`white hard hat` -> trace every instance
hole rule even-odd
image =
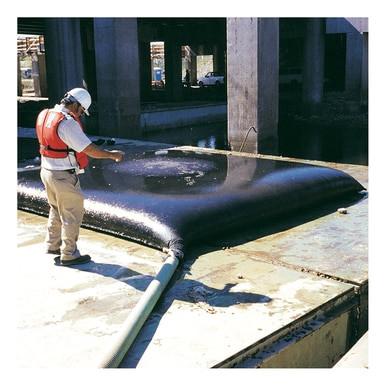
[[[88,108],[90,107],[92,100],[90,95],[88,91],[82,88],[75,88],[67,92],[67,95],[70,95],[75,98],[78,103],[82,106],[86,115],[89,115]]]

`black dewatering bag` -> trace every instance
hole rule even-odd
[[[333,201],[341,200],[364,189],[362,185],[346,173],[330,168],[291,162],[184,150],[139,148],[128,145],[115,146],[126,152],[125,161],[120,163],[103,160],[92,160],[85,174],[80,176],[82,190],[86,198],[83,225],[95,229],[149,245],[159,249],[168,248],[182,253],[188,244],[197,243],[217,234],[222,234],[251,223],[263,225],[268,220],[295,213]],[[18,208],[48,216],[49,207],[38,170],[27,170],[18,173]]]

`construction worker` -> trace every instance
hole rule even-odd
[[[40,176],[45,187],[50,208],[47,228],[46,245],[46,253],[60,255],[60,264],[65,265],[70,265],[87,263],[90,259],[90,255],[81,255],[77,247],[77,242],[84,212],[84,198],[80,186],[78,174],[83,173],[88,163],[88,157],[103,159],[109,159],[119,162],[124,158],[124,152],[117,150],[104,150],[95,145],[84,133],[81,125],[80,118],[83,114],[89,115],[88,109],[91,104],[91,97],[88,91],[82,88],[74,88],[66,93],[60,103],[53,108],[43,110],[38,116],[36,124],[36,131],[40,146],[41,162],[41,171]]]

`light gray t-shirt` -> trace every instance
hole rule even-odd
[[[60,123],[58,129],[58,136],[71,148],[78,152],[82,152],[92,141],[86,136],[77,121],[73,118],[71,116],[68,109],[61,105],[55,105],[53,110],[57,112],[61,112],[65,114],[65,118]],[[66,158],[51,158],[41,155],[41,166],[46,169],[53,170],[57,170],[76,169],[77,174],[84,172],[79,167],[74,154],[71,151]]]

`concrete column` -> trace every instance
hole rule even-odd
[[[364,32],[363,35],[363,39],[362,64],[361,85],[361,103],[367,105],[368,101],[368,32]]]
[[[225,67],[226,65],[225,60],[224,45],[221,43],[218,47],[218,56],[217,61],[218,59],[217,66],[217,71],[221,74],[225,75]]]
[[[39,78],[41,95],[42,97],[46,97],[48,96],[47,83],[46,64],[45,58],[45,54],[38,54],[38,64]]]
[[[325,40],[325,18],[310,18],[306,20],[304,48],[303,86],[303,102],[306,111],[312,112],[316,112],[319,108],[323,98],[324,66]]]
[[[191,51],[190,49],[191,57],[191,84],[196,84],[197,80],[197,57],[196,48],[195,46],[191,46]]]
[[[274,154],[277,152],[278,96],[279,52],[279,23],[277,18],[227,18],[227,81],[228,103],[228,141],[232,150],[239,150],[246,137],[248,131],[251,126],[256,127],[257,133],[251,130],[244,146],[243,151],[254,153],[267,153]]]
[[[219,52],[218,47],[217,45],[213,45],[213,70],[214,72],[218,72],[219,70],[218,71],[219,57],[218,59]]]
[[[345,92],[356,99],[360,99],[361,89],[362,66],[363,52],[363,36],[359,31],[355,31],[346,34],[346,55],[345,78]]]
[[[151,83],[152,78],[151,75],[151,66],[150,45],[150,41],[140,42],[140,50],[141,66],[140,70],[141,76],[141,85],[140,83],[141,91],[141,98],[146,101],[150,95],[152,90]]]
[[[22,96],[22,89],[21,74],[20,61],[20,57],[18,54],[17,59],[17,88],[18,96]]]
[[[34,53],[31,55],[32,67],[32,76],[34,88],[35,96],[37,97],[41,97],[40,79],[39,76],[39,68],[38,57],[36,53]]]
[[[165,66],[166,86],[166,90],[167,96],[168,101],[178,101],[182,100],[183,87],[182,82],[182,65],[181,48],[181,44],[177,41],[173,35],[173,31],[169,31],[168,36],[165,42]]]
[[[140,122],[140,75],[137,18],[94,18],[95,56],[98,102],[99,130],[100,134],[124,138],[137,138],[141,135]]]
[[[75,87],[83,87],[84,73],[79,18],[46,18],[46,25],[45,45],[46,51],[47,75],[48,95],[51,103],[58,103],[63,96],[65,92]]]

